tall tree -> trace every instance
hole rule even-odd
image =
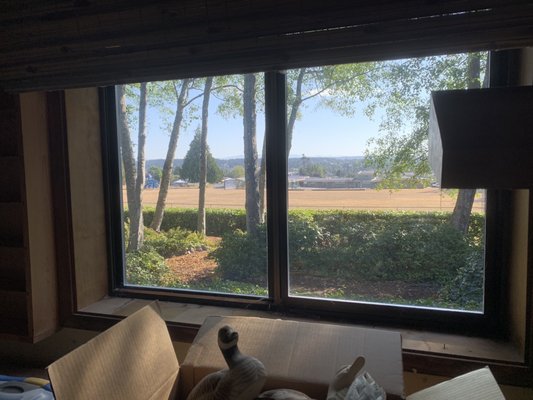
[[[381,180],[381,186],[390,188],[410,186],[427,183],[432,179],[428,158],[429,102],[429,91],[435,90],[478,88],[486,60],[482,53],[439,56],[387,62],[383,64],[376,89],[376,104],[385,107],[385,116],[381,124],[381,135],[370,140],[366,152],[367,165],[372,166]],[[463,233],[467,231],[475,191],[462,189],[458,193],[458,198],[450,222]],[[408,171],[411,175],[406,179]],[[404,128],[411,127],[410,131]]]
[[[258,94],[261,89],[254,74],[248,74],[243,76],[230,76],[224,77],[224,83],[217,95],[221,96],[222,101],[218,108],[218,112],[225,117],[230,117],[241,116],[243,120],[244,162],[245,190],[245,202],[247,225],[247,231],[254,235],[257,230],[257,225],[261,222],[260,203],[260,199],[257,146],[257,115],[258,109],[264,105],[261,101],[261,96]]]
[[[197,223],[197,231],[205,236],[206,233],[205,199],[207,176],[207,144],[208,122],[208,113],[209,103],[213,79],[212,77],[207,77],[205,81],[202,106],[201,132],[200,143],[200,168],[199,191],[198,220]]]
[[[189,104],[188,99],[188,95],[190,87],[193,82],[193,79],[184,79],[179,82],[175,81],[173,83],[176,100],[174,121],[172,127],[166,157],[164,163],[156,207],[151,225],[149,226],[154,230],[159,231],[162,223],[170,181],[172,174],[172,170],[173,162],[178,141],[185,107]]]
[[[261,220],[260,213],[260,198],[258,182],[258,172],[257,170],[258,160],[256,138],[256,78],[254,74],[244,74],[243,97],[243,124],[244,132],[243,136],[244,144],[245,191],[246,224],[247,232],[252,235],[257,234],[257,228]]]
[[[475,199],[476,189],[460,189],[458,193],[455,206],[450,220],[451,224],[458,230],[464,234],[466,234],[468,230],[472,207]],[[467,89],[480,88],[481,86],[480,74],[481,70],[481,57],[480,53],[468,54],[467,67]],[[488,86],[488,74],[485,73],[484,86]]]
[[[287,156],[289,156],[296,122],[305,103],[313,99],[318,99],[321,106],[337,110],[345,115],[353,115],[365,99],[370,96],[372,87],[371,83],[374,78],[375,63],[360,63],[354,64],[301,68],[288,71],[287,76],[288,95],[287,100],[288,111],[287,124]],[[262,158],[259,173],[260,213],[260,217],[263,222],[266,208],[265,196],[266,178],[266,153],[265,140],[263,144]]]
[[[201,163],[200,159],[201,153],[201,128],[198,128],[195,133],[194,137],[190,143],[189,148],[184,158],[182,166],[180,171],[182,179],[187,179],[191,182],[200,182],[200,173]],[[220,181],[223,177],[223,172],[217,164],[211,153],[208,145],[206,143],[206,154],[207,172],[206,179],[207,183],[215,183]]]
[[[126,86],[121,85],[117,86],[117,96],[119,99],[118,122],[118,126],[122,158],[123,162],[127,193],[130,224],[130,234],[128,240],[127,249],[130,251],[137,250],[142,246],[144,238],[144,227],[142,209],[142,194],[144,186],[145,166],[145,158],[144,151],[146,139],[146,119],[147,97],[147,83],[141,83],[139,89],[138,121],[137,156],[137,162],[135,162],[131,132],[128,121],[127,93]]]

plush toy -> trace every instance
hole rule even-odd
[[[212,373],[206,376],[196,385],[187,398],[187,400],[253,400],[260,394],[266,379],[266,371],[264,366],[260,361],[253,357],[242,354],[237,346],[239,335],[229,326],[223,326],[218,333],[218,345],[229,368]]]

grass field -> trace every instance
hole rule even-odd
[[[452,211],[455,203],[455,197],[438,188],[426,188],[422,189],[403,189],[395,191],[383,190],[293,190],[289,191],[289,208],[315,209],[349,209],[372,210],[400,210],[423,211]],[[208,188],[206,192],[206,207],[213,208],[244,208],[245,196],[244,190],[238,189],[227,190],[216,188]],[[167,207],[197,208],[198,204],[198,188],[190,187],[188,188],[170,188],[167,200]],[[148,206],[157,204],[158,189],[146,189],[143,194],[143,204]],[[478,212],[484,212],[484,194],[477,193],[474,204],[473,211]],[[126,202],[126,194],[125,189],[123,193]]]

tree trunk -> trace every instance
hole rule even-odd
[[[472,208],[476,192],[476,189],[459,189],[458,195],[454,209],[449,222],[458,230],[464,234],[466,234],[468,230]],[[476,53],[469,56],[468,60],[467,85],[468,89],[480,88],[480,66],[481,62],[479,53]],[[485,79],[483,86],[486,86],[487,79]],[[487,78],[487,73],[485,75]]]
[[[302,90],[303,80],[306,72],[306,68],[301,68],[299,71],[296,83],[295,97],[292,103],[290,112],[288,117],[287,128],[287,158],[290,154],[290,152],[292,145],[292,139],[294,127],[300,105],[302,104]]]
[[[131,212],[136,208],[135,201],[135,187],[136,175],[135,162],[133,152],[133,146],[131,140],[130,132],[127,120],[127,111],[125,95],[125,87],[122,85],[117,85],[117,96],[119,100],[118,119],[117,123],[119,143],[121,152],[122,161],[124,169],[124,178],[126,186],[126,190],[128,206],[128,210],[130,214],[130,222],[131,220]],[[128,251],[132,250],[131,245],[131,234],[128,240],[127,249]]]
[[[208,110],[211,90],[213,81],[213,77],[208,77],[205,82],[202,109],[201,135],[200,140],[200,165],[199,188],[199,199],[198,212],[197,231],[205,236],[206,233],[205,197],[207,177],[207,144],[208,122]]]
[[[180,131],[180,127],[183,117],[183,111],[187,104],[188,94],[191,79],[183,79],[180,91],[177,97],[176,112],[171,133],[165,161],[162,172],[162,176],[158,195],[158,199],[152,222],[150,226],[154,230],[159,231],[162,223],[170,181],[172,174],[172,167]]]
[[[130,214],[130,229],[129,246],[130,250],[136,250],[142,247],[144,239],[144,226],[142,208],[143,208],[142,199],[142,194],[144,186],[145,176],[145,156],[144,151],[146,140],[146,131],[147,83],[141,83],[140,87],[138,129],[138,140],[137,173],[134,191],[134,198],[129,210]]]
[[[256,79],[254,74],[246,74],[244,78],[243,103],[244,146],[245,190],[246,227],[248,234],[255,235],[257,232],[257,228],[260,221],[259,193],[257,171],[257,164],[258,160],[256,140],[256,94],[255,85]]]

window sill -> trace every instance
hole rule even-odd
[[[482,338],[422,331],[394,329],[401,332],[404,367],[404,371],[445,376],[454,376],[488,365],[500,384],[527,386],[531,383],[532,370],[525,362],[523,353],[511,343]],[[196,333],[206,317],[214,315],[237,316],[250,316],[266,318],[292,319],[305,321],[305,318],[291,318],[280,313],[224,307],[168,302],[159,302],[163,317],[167,321],[172,339],[179,342],[192,342]],[[102,330],[146,305],[152,300],[112,297],[108,297],[80,310],[67,324],[67,326],[93,330]]]

